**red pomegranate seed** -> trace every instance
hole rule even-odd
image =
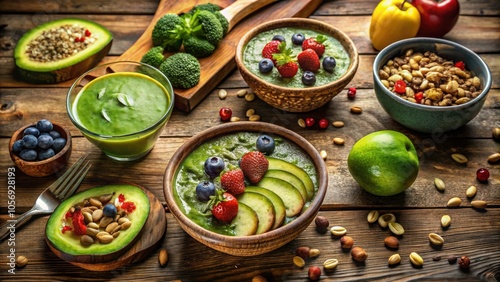
[[[416,103],[421,104],[421,103],[423,99],[423,92],[419,92],[414,95],[414,99],[416,100]]]
[[[460,68],[462,70],[466,69],[465,68],[465,63],[463,61],[459,61],[455,63],[455,67]]]
[[[319,120],[318,123],[318,124],[321,129],[325,129],[328,128],[329,124],[329,123],[328,119],[324,118],[323,118]]]
[[[86,29],[85,32],[85,36],[87,37],[91,35],[91,32],[90,31]]]
[[[406,91],[406,84],[403,80],[399,80],[395,82],[394,87],[394,91],[399,94],[404,94]]]
[[[481,182],[486,182],[489,178],[490,174],[488,170],[485,168],[481,168],[477,170],[476,175],[477,179]]]
[[[222,107],[219,112],[220,118],[223,121],[229,121],[231,118],[232,114],[232,110],[226,107]]]
[[[355,87],[351,87],[348,89],[347,96],[350,99],[354,99],[357,91]]]
[[[311,117],[309,117],[305,119],[305,122],[307,127],[311,127],[314,126],[315,122],[315,119]]]

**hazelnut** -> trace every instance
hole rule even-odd
[[[28,259],[24,256],[18,256],[16,260],[16,266],[19,268],[21,268],[27,265],[28,263]]]
[[[308,258],[310,253],[310,247],[304,246],[300,247],[299,246],[296,250],[296,255],[304,259],[304,260]]]
[[[390,248],[394,249],[398,249],[399,247],[399,242],[398,238],[397,238],[393,236],[387,236],[384,240],[385,245]]]
[[[326,217],[322,216],[317,216],[315,219],[315,223],[318,230],[326,230],[329,226],[329,221]]]
[[[310,280],[315,281],[319,280],[319,279],[321,275],[321,269],[317,266],[310,266],[308,272],[308,276]]]
[[[470,259],[466,256],[461,256],[458,260],[458,262],[460,269],[467,270],[469,269],[470,263]]]
[[[341,248],[344,249],[349,249],[353,247],[354,241],[352,237],[348,236],[342,236],[340,240]]]
[[[354,260],[360,262],[364,262],[366,259],[368,255],[364,249],[360,247],[355,247],[351,249],[351,255]]]

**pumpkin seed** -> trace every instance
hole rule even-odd
[[[401,261],[401,256],[398,254],[394,254],[390,256],[388,260],[388,264],[391,265],[395,265],[400,263]]]
[[[93,244],[94,243],[94,239],[90,236],[88,235],[84,235],[80,237],[80,243],[84,246],[89,246]]]
[[[422,266],[424,264],[424,260],[422,258],[418,253],[414,252],[413,252],[409,255],[410,261],[411,263],[416,266]]]
[[[379,212],[375,210],[373,210],[369,212],[367,216],[367,220],[369,223],[373,223],[377,221],[379,217]]]
[[[228,95],[226,90],[222,89],[220,91],[219,89],[218,96],[221,100],[224,100],[227,96]]]
[[[102,235],[97,237],[100,243],[105,244],[111,243],[113,241],[114,237],[112,235],[108,234],[104,234]]]
[[[441,225],[442,227],[446,227],[450,226],[451,222],[451,217],[448,215],[443,215],[441,218]]]
[[[485,209],[487,206],[487,202],[482,200],[476,200],[471,202],[472,207],[473,207],[477,209]]]
[[[468,161],[467,157],[466,157],[462,154],[455,153],[450,156],[454,159],[453,160],[460,164],[466,164]]]
[[[337,266],[339,262],[338,259],[337,259],[331,258],[333,259],[328,259],[324,261],[323,266],[325,270],[325,271],[329,271],[335,269]]]
[[[115,233],[111,234],[113,238],[117,238],[120,234],[120,231],[116,231],[118,232],[113,232]]]
[[[447,204],[447,207],[456,207],[460,206],[461,202],[461,199],[458,197],[454,197],[450,199]]]
[[[428,236],[429,240],[433,245],[440,246],[444,244],[444,240],[439,234],[435,233],[430,233]]]
[[[83,212],[82,214],[84,218],[84,222],[87,224],[93,221],[93,218],[91,213],[87,212]]]
[[[388,225],[389,228],[392,233],[396,235],[400,235],[404,234],[405,231],[402,225],[396,222],[389,222]]]
[[[347,233],[347,229],[341,226],[333,226],[330,230],[333,235],[336,236],[343,236]]]
[[[442,191],[446,190],[445,189],[445,185],[444,181],[439,178],[435,178],[434,181],[435,186],[437,190]]]
[[[470,186],[466,191],[466,196],[469,198],[471,198],[475,196],[477,192],[477,188],[474,186]]]

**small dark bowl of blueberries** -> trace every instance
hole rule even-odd
[[[20,128],[13,134],[9,143],[9,148],[11,159],[21,171],[28,175],[36,177],[42,177],[50,175],[59,171],[65,167],[71,154],[72,145],[70,132],[58,124],[46,119],[42,119],[32,124],[29,124]]]

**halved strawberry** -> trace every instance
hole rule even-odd
[[[263,54],[261,55],[265,58],[271,59],[276,66],[276,62],[273,58],[273,54],[278,53],[280,53],[279,46],[281,43],[280,41],[276,40],[272,40],[265,45],[261,53]]]
[[[273,58],[276,62],[275,65],[278,71],[283,78],[290,78],[294,76],[298,71],[298,67],[295,56],[292,53],[292,48],[286,48],[286,42],[282,42],[279,46],[281,52],[273,54]]]
[[[237,169],[230,170],[222,174],[220,178],[220,182],[223,189],[228,192],[234,195],[238,195],[244,192],[245,188],[244,178],[244,174],[242,170],[239,168],[235,168]]]
[[[240,167],[243,172],[245,176],[251,183],[255,183],[259,182],[267,171],[269,166],[269,162],[262,152],[258,151],[252,151],[245,154],[241,159],[240,163]]]
[[[303,41],[302,46],[302,50],[312,49],[313,50],[317,53],[318,57],[320,57],[324,54],[325,50],[325,45],[323,44],[327,39],[324,35],[320,34],[318,34],[315,39],[312,37],[307,39]]]
[[[214,217],[219,220],[226,223],[230,223],[238,213],[238,202],[236,198],[231,194],[227,192],[222,193],[218,189],[211,211]]]
[[[302,51],[297,57],[298,62],[301,69],[305,71],[309,71],[316,72],[320,69],[320,62],[319,58],[317,54],[314,50],[310,49],[305,49],[307,50]]]

